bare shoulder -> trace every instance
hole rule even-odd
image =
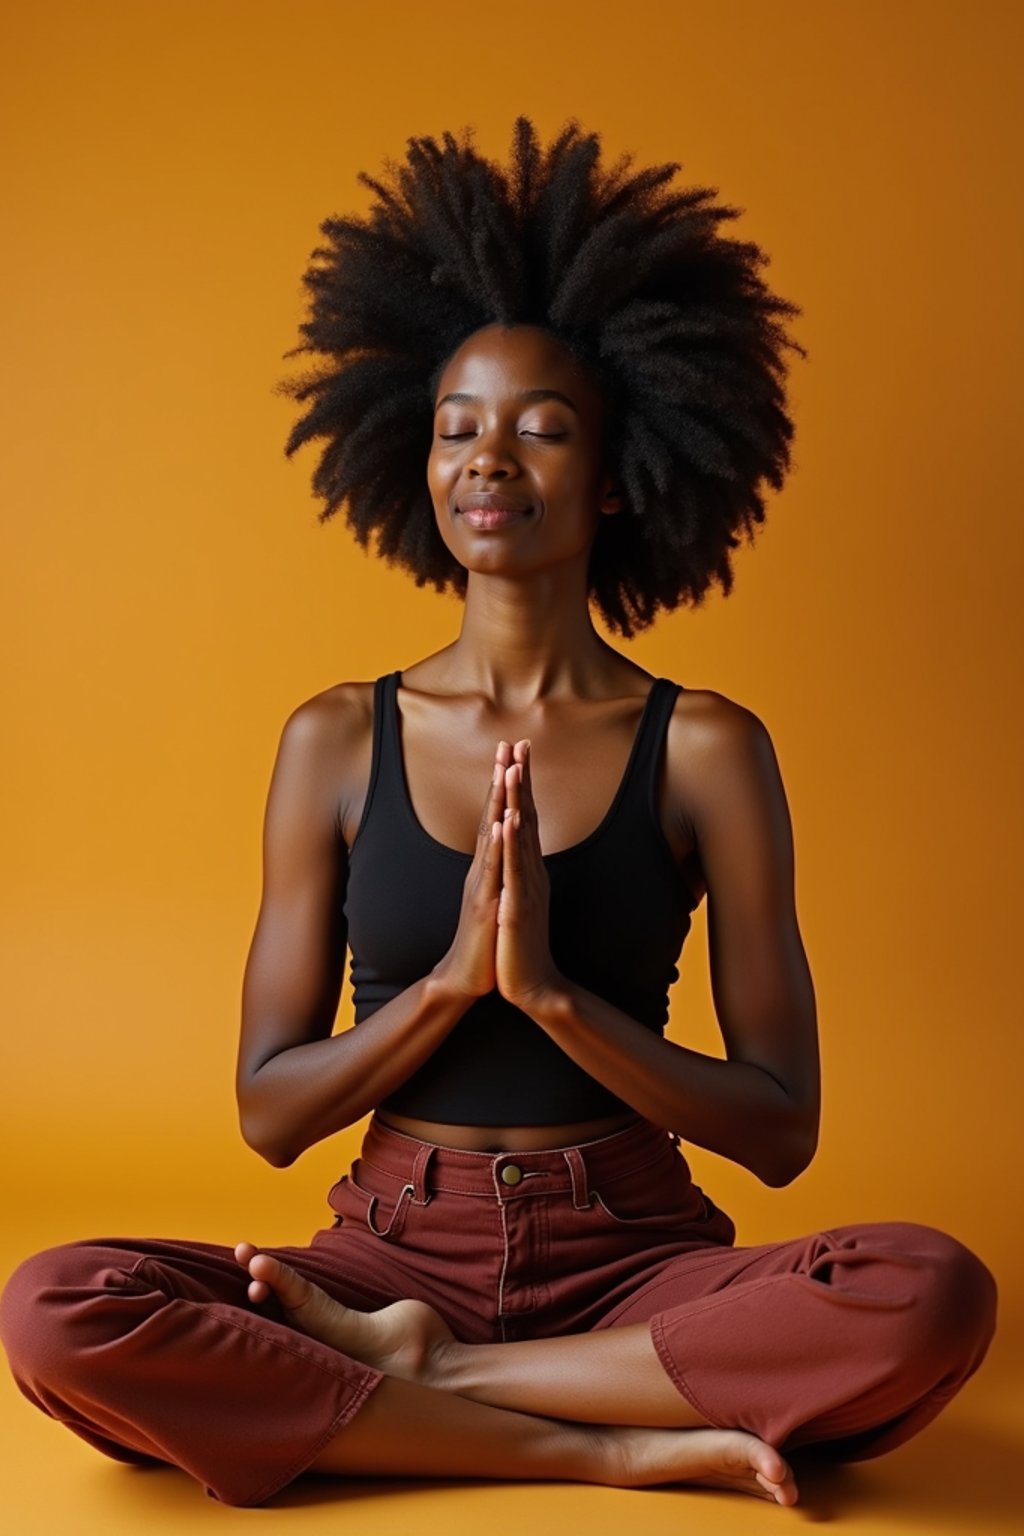
[[[759,716],[750,708],[714,690],[681,688],[676,699],[666,738],[667,771],[681,822],[695,832],[709,803],[721,804],[722,798],[753,779],[763,783],[777,778],[778,771],[774,747],[769,731]]]
[[[372,729],[373,699],[373,681],[347,681],[338,683],[313,695],[295,706],[285,723],[285,729],[291,734],[325,746],[335,742],[342,745],[358,743],[361,736]]]
[[[771,744],[768,730],[758,715],[748,707],[714,690],[681,688],[676,698],[668,734],[668,750],[675,756],[687,755],[696,766],[722,766],[724,761],[764,749]]]
[[[350,823],[352,807],[362,801],[369,775],[372,755],[374,681],[344,681],[321,691],[296,705],[286,719],[281,732],[280,758],[300,763],[304,781],[317,789],[334,808],[336,822],[343,832]]]

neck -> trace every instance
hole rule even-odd
[[[481,692],[493,700],[497,707],[519,712],[546,698],[600,694],[623,665],[622,656],[597,633],[590,616],[583,573],[577,566],[561,573],[551,570],[518,579],[501,576],[469,574],[462,625],[458,639],[444,651],[445,683],[452,691]]]

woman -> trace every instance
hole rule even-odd
[[[465,600],[458,639],[403,671],[331,688],[294,710],[283,731],[266,810],[264,894],[246,972],[237,1089],[244,1139],[275,1166],[373,1111],[358,1158],[327,1195],[335,1219],[302,1248],[112,1237],[66,1243],[28,1258],[6,1284],[0,1316],[11,1367],[24,1395],[110,1456],[180,1465],[224,1503],[258,1505],[302,1473],[583,1480],[629,1487],[677,1481],[796,1502],[791,1450],[846,1460],[880,1455],[923,1428],[981,1364],[995,1326],[996,1286],[985,1264],[949,1234],[908,1221],[846,1225],[777,1243],[737,1248],[734,1223],[692,1180],[679,1137],[733,1159],[778,1188],[809,1165],[819,1134],[819,1069],[814,994],[796,918],[789,814],[771,741],[761,721],[738,703],[646,673],[596,633],[589,603],[625,638],[716,582],[731,590],[730,550],[764,518],[760,482],[781,487],[792,429],[782,389],[785,303],[761,283],[758,247],[721,238],[709,189],[666,190],[676,167],[599,169],[598,140],[570,122],[545,153],[520,117],[508,176],[462,141],[409,140],[409,161],[382,184],[368,219],[326,220],[303,349],[331,359],[327,370],[282,387],[311,406],[286,446],[328,438],[313,485],[383,557]],[[708,1057],[664,1039],[668,993],[695,905],[707,895],[712,978],[727,1060]],[[347,945],[351,948],[356,1027],[332,1035]]]

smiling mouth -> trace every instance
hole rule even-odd
[[[529,515],[529,509],[521,510],[497,507],[480,507],[456,511],[471,527],[483,530],[490,530],[502,528],[521,520]]]

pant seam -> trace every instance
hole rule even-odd
[[[350,1420],[366,1399],[385,1377],[385,1372],[357,1361],[351,1361],[363,1374],[361,1380],[354,1382],[342,1371],[336,1370],[312,1354],[293,1348],[286,1342],[269,1336],[261,1330],[250,1326],[239,1319],[226,1316],[222,1311],[211,1314],[230,1326],[247,1333],[301,1360],[349,1388],[355,1394],[331,1420],[326,1430],[311,1450],[306,1449],[295,1468],[282,1477],[277,1474],[255,1494],[242,1501],[242,1507],[251,1506],[264,1501],[292,1481],[305,1469],[336,1431]],[[209,1304],[198,1303],[186,1298],[174,1298],[183,1301],[188,1306],[211,1315]]]
[[[232,1302],[200,1303],[184,1297],[172,1297],[188,1306],[211,1316],[272,1346],[305,1361],[338,1380],[350,1383],[344,1371],[337,1370],[314,1354],[292,1346],[287,1342],[270,1336],[261,1329],[214,1309],[218,1307],[232,1307]],[[345,1355],[344,1359],[354,1365],[361,1371],[372,1371],[376,1369]],[[277,1325],[288,1328],[287,1324]]]
[[[690,1404],[693,1408],[711,1423],[714,1427],[722,1429],[733,1427],[725,1425],[718,1417],[709,1412],[684,1376],[670,1352],[664,1338],[660,1316],[650,1319],[650,1333],[654,1347],[662,1365],[679,1392]]]
[[[385,1378],[385,1373],[370,1367],[365,1368],[372,1373],[356,1390],[356,1396],[344,1406],[331,1420],[322,1436],[316,1441],[311,1449],[307,1448],[294,1468],[282,1477],[276,1477],[245,1501],[242,1507],[249,1507],[262,1503],[284,1488],[304,1472],[332,1437],[352,1419],[370,1395]]]

